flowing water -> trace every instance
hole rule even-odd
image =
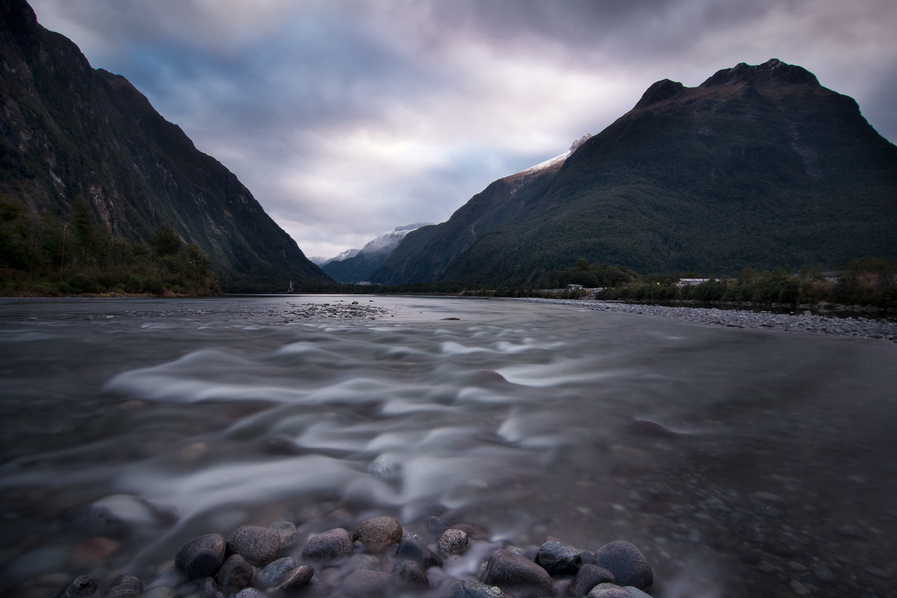
[[[654,596],[896,596],[897,556],[897,345],[885,342],[703,326],[658,318],[507,300],[429,298],[282,296],[192,300],[120,299],[0,300],[0,594],[39,595],[39,588],[61,588],[77,574],[107,579],[125,570],[141,577],[149,587],[179,581],[171,562],[180,545],[195,536],[286,519],[297,524],[301,536],[385,514],[397,517],[410,532],[425,534],[428,515],[486,528],[492,540],[527,547],[553,536],[589,551],[618,538],[637,544],[655,569]],[[445,576],[474,575],[473,557]]]

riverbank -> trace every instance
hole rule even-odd
[[[583,300],[540,299],[532,298],[526,301],[567,305],[599,311],[651,315],[710,325],[720,325],[729,327],[763,329],[782,331],[798,331],[875,339],[897,342],[897,321],[874,319],[863,317],[839,317],[808,314],[783,314],[730,309],[664,306],[603,301]]]

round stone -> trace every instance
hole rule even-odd
[[[100,598],[101,594],[99,587],[96,582],[91,576],[83,575],[75,578],[59,595],[59,598]]]
[[[441,533],[450,528],[450,525],[439,517],[431,516],[427,518],[425,523],[428,530],[437,533]]]
[[[550,539],[542,544],[537,555],[536,562],[545,569],[551,575],[575,575],[579,570],[581,566],[581,551],[567,544],[554,539]]]
[[[251,583],[254,573],[253,567],[243,557],[238,554],[232,554],[224,563],[215,577],[220,589],[224,590],[226,589],[238,591],[246,587]]]
[[[363,597],[367,597],[373,595],[379,595],[387,587],[390,577],[388,573],[363,569],[356,569],[342,580],[341,586],[344,592],[350,596]]]
[[[286,572],[281,579],[277,589],[283,592],[289,593],[298,592],[307,586],[311,581],[314,575],[314,569],[310,566],[304,565]]]
[[[297,530],[295,525],[288,521],[277,521],[269,527],[280,535],[280,540],[281,548],[286,547],[294,541],[297,535]]]
[[[352,556],[354,552],[354,544],[348,531],[342,528],[335,528],[313,536],[309,538],[301,554],[302,560],[328,562],[345,559]]]
[[[424,568],[437,567],[442,567],[444,563],[442,558],[427,547],[425,543],[418,537],[408,533],[404,533],[401,541],[395,555],[396,559],[411,561],[415,562]]]
[[[355,531],[352,537],[352,541],[360,541],[369,552],[375,553],[384,552],[389,545],[401,542],[403,535],[403,529],[400,522],[392,517],[384,516],[371,519],[361,522]]]
[[[508,587],[513,588],[518,587],[538,589],[550,594],[552,587],[551,578],[545,569],[524,557],[503,549],[498,549],[492,553],[487,563],[483,580],[488,585],[496,585],[504,588]]]
[[[457,585],[449,598],[501,598],[505,595],[498,586],[490,586],[474,580],[467,580]]]
[[[411,561],[404,561],[398,565],[393,569],[392,576],[402,584],[407,585],[429,587],[429,582],[426,571],[422,566],[415,562]]]
[[[573,596],[580,597],[586,596],[594,586],[604,583],[615,583],[616,580],[613,574],[608,570],[593,564],[586,564],[582,566],[574,579],[570,590]]]
[[[235,530],[226,543],[230,551],[242,556],[251,564],[258,567],[263,567],[277,559],[281,546],[281,535],[274,529],[255,526],[241,526]]]
[[[616,583],[622,586],[633,586],[639,589],[646,589],[652,585],[654,577],[653,572],[645,557],[636,546],[629,542],[622,540],[607,543],[595,552],[594,563],[610,571],[616,577]]]
[[[259,576],[264,583],[268,586],[277,586],[283,577],[287,572],[296,568],[298,564],[290,557],[286,557],[276,560],[264,567]]]
[[[461,554],[466,550],[469,542],[466,532],[455,529],[447,529],[441,536],[438,542],[438,546],[441,553],[447,556]]]
[[[209,534],[195,538],[183,545],[175,557],[175,565],[187,573],[190,579],[200,579],[215,575],[223,563],[225,550],[225,540],[220,534]]]
[[[594,587],[588,594],[588,598],[633,598],[632,594],[622,587],[608,583],[603,583]]]

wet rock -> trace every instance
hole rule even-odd
[[[224,597],[218,590],[218,585],[216,581],[213,577],[208,577],[201,582],[199,589],[199,594],[200,598],[213,598]]]
[[[485,584],[512,588],[519,587],[530,588],[550,592],[552,588],[551,578],[545,569],[524,557],[503,549],[498,549],[492,553],[487,563],[483,580]]]
[[[492,586],[473,580],[468,580],[458,584],[448,598],[501,598],[505,595],[498,586]]]
[[[254,588],[244,588],[244,589],[235,594],[234,598],[265,598],[266,596],[264,593]]]
[[[76,578],[69,583],[58,597],[61,598],[100,598],[101,594],[99,586],[93,578],[87,575],[83,575]]]
[[[441,536],[438,542],[438,546],[441,553],[446,556],[461,554],[466,550],[469,541],[467,535],[464,531],[455,529],[447,529]]]
[[[429,587],[429,582],[426,571],[422,566],[415,562],[411,561],[404,561],[393,569],[392,576],[402,585]]]
[[[221,534],[209,534],[195,538],[184,545],[177,553],[175,559],[176,566],[185,571],[190,579],[200,579],[212,576],[218,571],[224,561],[225,541]]]
[[[411,534],[403,533],[401,541],[395,554],[396,559],[412,561],[418,564],[424,568],[437,567],[442,567],[444,563],[442,558],[427,547],[422,539]]]
[[[139,598],[143,593],[144,588],[141,580],[132,575],[124,574],[113,579],[108,585],[103,595],[106,598]]]
[[[603,583],[594,587],[587,595],[588,598],[633,598],[632,594],[622,587],[608,583]]]
[[[296,568],[297,564],[292,557],[285,557],[274,561],[269,564],[262,569],[259,574],[259,578],[268,586],[277,586],[285,573]]]
[[[614,574],[617,583],[621,585],[630,585],[640,589],[645,589],[653,585],[653,572],[645,557],[636,546],[627,541],[619,540],[604,545],[595,552],[595,564],[608,570]]]
[[[281,535],[274,529],[255,526],[241,526],[234,531],[227,542],[227,546],[230,551],[239,554],[251,564],[258,567],[263,567],[277,559],[281,545]]]
[[[293,542],[297,535],[297,530],[295,525],[288,521],[278,521],[268,527],[280,535],[280,547],[283,548],[287,546]]]
[[[393,517],[384,516],[371,519],[361,522],[353,533],[352,540],[361,542],[369,552],[378,553],[385,551],[387,547],[393,544],[397,544],[402,541],[403,531],[401,523]]]
[[[649,594],[633,586],[625,586],[624,589],[630,594],[632,598],[653,598]]]
[[[238,591],[248,586],[251,582],[254,575],[254,569],[240,554],[234,554],[227,559],[217,573],[215,579],[220,589],[226,593],[229,591]]]
[[[584,564],[576,575],[571,586],[570,591],[573,596],[580,597],[586,596],[594,586],[604,583],[616,583],[616,579],[612,572],[602,567],[592,564]]]
[[[314,576],[315,571],[312,567],[307,565],[297,567],[285,573],[282,577],[276,589],[286,593],[293,593],[301,590],[308,586]]]
[[[345,593],[351,596],[364,597],[382,594],[389,584],[390,575],[384,572],[361,569],[357,569],[345,577],[342,581],[341,587]]]
[[[354,544],[348,531],[342,528],[335,528],[313,536],[309,538],[301,554],[302,560],[329,562],[350,558],[354,552]]]
[[[435,533],[442,533],[448,529],[449,529],[449,524],[440,518],[438,517],[432,516],[427,518],[425,523],[428,530]]]
[[[546,570],[551,575],[575,575],[579,570],[581,566],[581,551],[567,544],[552,538],[542,544],[536,558],[536,562]]]

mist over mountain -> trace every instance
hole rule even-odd
[[[339,282],[354,284],[369,281],[372,274],[382,266],[408,234],[428,224],[422,222],[398,227],[392,231],[383,234],[370,241],[361,249],[350,249],[333,258],[326,260],[319,264],[325,272],[335,280]]]
[[[666,79],[651,85],[634,108],[598,134],[587,139],[565,159],[543,169],[530,169],[496,181],[457,210],[447,222],[410,233],[371,280],[388,284],[458,280],[498,286],[532,284],[544,272],[573,266],[577,259],[624,266],[643,273],[692,271],[708,275],[734,274],[746,266],[762,269],[795,269],[806,264],[834,265],[858,257],[897,259],[897,148],[877,133],[862,116],[855,100],[821,86],[808,70],[773,59],[759,66],[740,65],[719,71],[694,89]]]
[[[185,240],[207,252],[226,292],[268,292],[285,290],[292,279],[294,286],[311,288],[331,281],[327,275],[305,257],[296,242],[268,216],[239,179],[213,158],[199,151],[179,127],[165,120],[124,77],[92,68],[75,43],[38,25],[34,12],[24,0],[0,0],[0,154],[0,198],[12,208],[39,216],[49,215],[71,223],[76,203],[85,201],[95,222],[113,236],[136,242],[148,242],[159,225],[166,224]]]

